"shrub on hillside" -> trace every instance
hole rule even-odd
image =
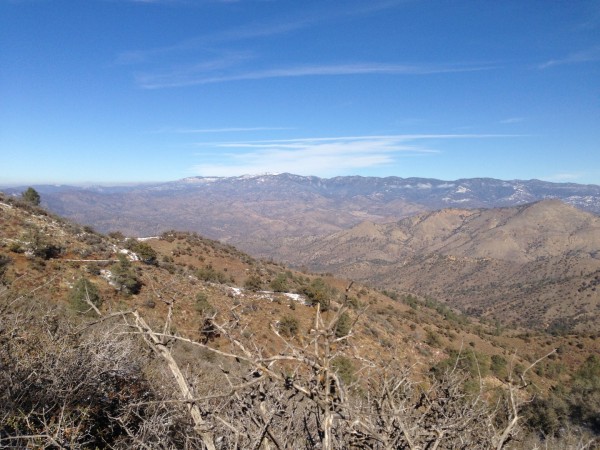
[[[490,359],[488,355],[483,354],[470,350],[459,352],[455,350],[449,350],[449,357],[445,360],[442,361],[432,368],[433,373],[438,376],[442,375],[453,367],[460,369],[469,375],[472,379],[478,379],[479,376],[484,377],[489,374],[490,366]]]
[[[333,361],[333,366],[337,374],[343,382],[344,384],[348,385],[355,381],[355,371],[354,365],[350,359],[344,356],[337,356]]]
[[[215,313],[215,309],[209,302],[207,294],[203,292],[201,292],[196,295],[196,299],[195,308],[201,315],[211,316]]]
[[[271,289],[275,292],[287,292],[289,288],[287,278],[285,274],[283,273],[279,273],[276,278],[271,281],[270,285]]]
[[[352,321],[349,315],[344,311],[340,316],[336,324],[335,329],[335,334],[337,338],[340,338],[346,336],[350,333],[352,326]]]
[[[330,305],[331,297],[335,295],[335,290],[330,287],[326,284],[322,278],[315,278],[308,286],[303,287],[303,293],[307,296],[310,301],[312,305],[320,304],[321,311],[327,311]]]
[[[254,291],[259,291],[263,288],[262,281],[259,275],[253,274],[247,278],[244,284],[244,287],[249,290]]]
[[[0,255],[0,281],[3,281],[7,270],[9,265],[12,263],[12,259],[9,257],[5,255]]]
[[[123,293],[127,295],[132,294],[137,294],[141,289],[142,284],[130,262],[124,254],[118,254],[119,262],[112,268],[112,281],[116,284],[118,289]]]
[[[289,315],[285,315],[279,322],[279,329],[280,333],[288,337],[293,337],[297,335],[299,328],[299,323],[297,319],[293,316]]]
[[[574,377],[569,400],[571,404],[571,415],[573,420],[591,430],[596,434],[600,434],[600,357],[596,355],[591,355],[582,365],[576,373]]]
[[[37,206],[41,203],[41,198],[39,194],[34,188],[30,187],[28,189],[21,194],[24,201],[30,204]]]
[[[138,406],[153,399],[153,393],[138,362],[140,357],[132,342],[114,329],[98,332],[75,333],[62,319],[46,314],[39,314],[42,318],[27,317],[26,313],[3,315],[2,320],[11,319],[0,330],[0,341],[5,342],[0,348],[0,418],[0,448],[68,448],[72,449],[95,448],[137,448],[131,433],[150,423],[153,406]],[[14,332],[20,339],[10,338]]]
[[[58,257],[62,251],[61,247],[50,242],[47,237],[38,230],[34,229],[26,233],[22,239],[25,242],[26,252],[38,258],[46,260]]]
[[[223,284],[227,282],[227,278],[224,273],[216,270],[210,264],[205,267],[198,269],[196,272],[196,276],[202,281],[218,283]]]
[[[591,355],[582,365],[574,375],[570,383],[562,383],[553,388],[547,395],[534,398],[525,408],[525,415],[528,427],[546,436],[559,436],[570,426],[574,426],[592,433],[596,436],[600,435],[600,358],[596,355]]]
[[[434,330],[428,329],[426,333],[427,333],[427,335],[425,341],[429,346],[437,348],[440,348],[443,344],[441,336],[436,332]]]
[[[99,294],[96,286],[85,277],[81,277],[75,283],[69,295],[69,302],[74,309],[80,312],[88,312],[91,308],[88,301],[97,307],[101,306],[102,300]]]
[[[508,376],[508,368],[506,359],[500,355],[491,355],[491,363],[490,368],[493,374],[498,378],[502,380],[506,379]]]
[[[145,263],[151,265],[157,265],[158,261],[158,257],[156,252],[150,245],[145,242],[142,242],[135,239],[127,239],[125,242],[125,247],[129,250],[137,254],[140,260]]]

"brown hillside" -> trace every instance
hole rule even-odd
[[[430,299],[381,292],[355,283],[344,295],[348,280],[292,271],[281,265],[257,260],[229,246],[194,234],[171,231],[146,241],[128,240],[115,233],[110,238],[9,198],[0,196],[0,369],[4,387],[0,392],[12,401],[28,401],[26,396],[11,397],[16,378],[28,384],[32,366],[41,378],[24,389],[37,401],[42,394],[49,407],[31,406],[27,422],[20,407],[4,403],[1,410],[11,423],[0,426],[0,444],[25,441],[36,447],[48,442],[79,442],[93,434],[97,447],[108,439],[125,439],[119,427],[136,417],[151,423],[147,409],[137,409],[132,417],[122,405],[131,401],[129,408],[139,408],[151,395],[160,411],[173,419],[171,431],[193,436],[186,411],[168,408],[179,403],[182,390],[169,381],[164,360],[183,369],[183,380],[198,398],[211,399],[215,393],[225,393],[213,401],[199,401],[218,438],[231,432],[217,418],[239,409],[237,420],[249,420],[247,404],[262,391],[256,380],[270,393],[280,378],[285,398],[290,401],[287,382],[291,373],[309,389],[315,388],[309,374],[317,360],[312,352],[315,333],[316,300],[323,305],[322,319],[329,321],[347,307],[346,327],[353,331],[346,341],[332,341],[334,375],[357,401],[389,368],[386,363],[393,358],[402,367],[410,367],[410,382],[423,382],[415,393],[415,405],[433,374],[459,363],[448,357],[460,355],[460,369],[469,376],[451,389],[476,389],[481,374],[484,398],[491,401],[506,389],[510,370],[519,371],[555,349],[559,349],[528,374],[537,391],[548,392],[551,387],[569,380],[571,373],[590,355],[600,352],[600,340],[598,334],[559,336],[503,330],[500,326],[471,320]],[[284,361],[267,377],[249,369],[248,351],[268,362],[295,355],[291,349],[314,356],[302,360],[305,368]],[[354,230],[356,239],[381,240],[387,231],[367,222]],[[158,342],[149,353],[135,328],[146,322]],[[76,297],[82,276],[89,281],[85,291],[98,309],[98,314]],[[87,391],[81,391],[76,383],[66,398],[57,388],[81,376]],[[227,395],[232,379],[245,380],[243,396]],[[233,334],[235,340],[207,326],[207,319]],[[234,358],[225,356],[236,351],[235,342],[242,342],[246,349]],[[84,366],[89,349],[98,366]],[[101,420],[112,423],[111,428],[97,430]],[[136,288],[123,279],[132,278],[140,283]],[[281,429],[274,422],[273,433]],[[173,435],[157,433],[160,438]]]
[[[420,215],[389,224],[364,223],[351,229],[308,242],[300,240],[290,241],[287,260],[304,264],[317,270],[328,271],[359,280],[435,298],[466,311],[490,318],[535,327],[571,326],[583,330],[588,328],[599,329],[597,318],[600,311],[600,290],[595,288],[600,282],[600,218],[554,200],[548,200],[524,206],[486,210],[466,210],[448,209]]]
[[[83,275],[96,285],[103,300],[101,310],[137,309],[152,321],[159,323],[164,317],[169,299],[177,302],[174,326],[185,335],[198,337],[203,315],[197,304],[197,294],[204,293],[216,311],[225,316],[234,308],[248,321],[249,330],[256,336],[267,336],[271,324],[290,313],[300,321],[302,331],[310,328],[315,309],[304,291],[318,275],[296,272],[278,264],[254,259],[230,246],[193,234],[173,231],[144,241],[157,252],[157,265],[148,265],[134,259],[130,261],[141,284],[140,292],[133,294],[122,294],[106,277],[118,265],[118,255],[123,252],[131,259],[135,254],[127,249],[126,241],[121,236],[107,237],[36,208],[24,208],[10,199],[0,196],[0,254],[10,261],[4,273],[3,295],[14,298],[34,296],[41,301],[69,309],[68,297],[76,280]],[[349,294],[356,306],[351,314],[358,317],[356,339],[369,356],[381,357],[393,350],[428,365],[442,358],[447,348],[459,349],[462,342],[472,342],[477,350],[490,354],[528,348],[524,343],[513,335],[498,336],[497,329],[451,314],[456,319],[447,319],[450,311],[430,309],[415,297],[408,305],[401,301],[396,301],[372,288],[355,284]],[[390,233],[387,226],[364,223],[347,232],[359,240],[380,239]],[[332,310],[339,306],[340,296],[349,282],[343,279],[323,276],[326,285],[331,287]],[[47,258],[32,255],[32,236],[37,236],[36,245],[56,248],[58,252]],[[283,277],[287,292],[272,292],[271,285],[277,277]],[[427,330],[438,333],[442,339],[432,347],[426,342]],[[245,287],[251,276],[260,280],[256,291]],[[587,352],[583,352],[574,360],[581,360]],[[358,314],[366,306],[368,314]]]

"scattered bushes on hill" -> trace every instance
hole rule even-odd
[[[141,370],[139,356],[131,339],[123,339],[112,329],[89,330],[83,335],[76,333],[60,317],[40,313],[40,319],[22,314],[8,314],[2,316],[4,326],[0,327],[0,368],[0,448],[136,448],[134,436],[144,433],[143,428],[149,426],[154,410],[163,409],[158,405],[143,404],[154,399],[152,391]],[[153,430],[146,428],[145,432],[149,432],[147,444],[151,443]],[[11,338],[15,333],[20,339]]]
[[[338,311],[316,316],[310,332],[275,352],[258,342],[239,321],[227,317],[222,324],[207,317],[200,326],[201,341],[194,341],[169,332],[169,326],[150,328],[136,312],[126,313],[126,325],[109,327],[110,320],[121,320],[121,315],[74,330],[59,314],[32,312],[28,316],[14,309],[15,305],[0,297],[0,391],[0,448],[182,448],[187,450],[273,447],[294,448],[301,441],[306,448],[334,450],[349,448],[476,448],[493,449],[535,448],[519,442],[521,388],[508,381],[508,393],[492,406],[487,404],[478,379],[483,367],[490,364],[471,351],[453,355],[455,359],[439,366],[437,374],[416,374],[399,361],[371,361],[339,345],[336,329],[347,306],[345,302]],[[588,411],[576,411],[567,400],[565,409],[555,404],[550,412],[560,417],[578,417],[591,430],[598,415],[590,396],[598,392],[599,358],[590,358],[574,377],[574,391],[586,397],[582,404],[591,406]],[[186,365],[190,370],[180,371],[177,358],[193,355],[194,348],[214,356],[210,358],[198,356],[199,365]],[[292,316],[282,318],[281,334],[294,335],[296,319]],[[593,437],[569,448],[581,450],[593,448]],[[567,448],[560,437],[551,441],[555,448]],[[202,370],[219,372],[222,379],[209,375]],[[541,429],[553,430],[552,418],[543,420],[551,425]],[[139,348],[140,344],[151,346],[153,353]],[[201,296],[197,300],[202,303],[208,300]]]
[[[32,229],[24,235],[21,241],[24,242],[25,248],[25,252],[43,260],[47,260],[58,257],[62,251],[61,247],[50,242],[46,236],[41,233],[38,229]]]
[[[196,275],[199,279],[203,281],[224,284],[227,282],[227,278],[224,273],[213,268],[214,267],[210,264],[202,268],[201,268],[196,271]]]
[[[430,346],[436,348],[440,348],[443,344],[441,336],[435,331],[430,329],[429,329],[427,330],[426,331],[426,337],[425,342]]]
[[[418,299],[414,296],[410,294],[409,294],[402,297],[402,301],[413,309],[417,309],[419,304],[419,303]]]
[[[596,355],[591,355],[582,365],[572,378],[571,382],[558,385],[546,395],[539,395],[526,407],[525,412],[528,426],[533,431],[540,433],[544,436],[560,436],[566,430],[575,426],[594,434],[600,437],[600,358]]]

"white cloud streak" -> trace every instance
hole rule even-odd
[[[163,69],[138,71],[134,76],[136,86],[145,89],[172,88],[249,80],[257,80],[281,78],[297,78],[311,76],[340,76],[381,74],[396,75],[425,75],[460,72],[469,72],[494,69],[490,64],[439,64],[435,65],[386,63],[378,62],[354,62],[334,64],[299,64],[280,67],[260,67],[257,63],[258,56],[255,52],[245,51],[223,50],[222,45],[232,43],[242,42],[246,45],[253,40],[288,34],[327,22],[351,19],[353,17],[377,13],[404,4],[407,0],[373,0],[367,4],[360,2],[344,8],[318,8],[307,11],[303,17],[280,21],[276,23],[256,23],[215,33],[190,38],[171,45],[142,50],[124,52],[117,55],[116,64],[139,64],[152,65],[161,64]],[[165,63],[184,59],[188,62],[166,68]],[[194,64],[190,64],[194,59],[201,62]],[[161,0],[137,0],[153,2]]]
[[[374,74],[387,75],[425,75],[490,70],[496,67],[483,65],[472,66],[460,65],[412,65],[373,63],[354,63],[354,64],[320,65],[299,66],[249,71],[240,71],[236,73],[222,74],[216,74],[211,70],[203,70],[196,65],[187,70],[177,70],[170,73],[151,74],[153,73],[140,74],[136,75],[136,81],[139,86],[146,89],[170,88],[247,80],[256,80],[280,78],[315,76],[370,75]]]
[[[208,142],[198,143],[197,146],[207,149],[197,155],[207,161],[190,168],[195,175],[212,176],[231,176],[247,174],[274,173],[288,172],[304,175],[314,175],[325,176],[363,169],[373,168],[396,164],[403,157],[435,155],[440,152],[415,142],[426,140],[507,137],[506,135],[385,135],[383,136],[360,136],[292,139],[254,141]]]
[[[269,26],[265,25],[260,26],[252,25],[203,36],[199,36],[181,41],[175,44],[166,46],[143,50],[138,50],[123,52],[118,55],[116,61],[117,64],[135,64],[174,54],[191,52],[192,51],[205,50],[207,46],[211,46],[231,42],[240,41],[264,37],[268,37],[287,33],[304,28],[313,22],[309,20],[299,20],[294,22],[282,23]]]
[[[198,134],[221,133],[243,132],[266,131],[291,130],[293,128],[283,127],[230,127],[228,128],[216,128],[194,129],[181,129],[161,130],[162,132],[166,132],[184,134]]]
[[[595,47],[573,53],[563,58],[550,60],[538,66],[539,69],[547,69],[553,67],[564,65],[580,64],[585,63],[600,61],[600,46]]]
[[[526,120],[522,117],[509,117],[511,118],[504,119],[499,121],[500,124],[509,124],[520,123]]]
[[[557,173],[544,178],[546,181],[561,182],[576,182],[581,179],[586,175],[582,173],[571,173],[563,172],[561,173]]]
[[[406,0],[386,0],[380,1],[370,0],[368,4],[358,3],[359,6],[351,7],[347,5],[343,8],[336,8],[329,12],[322,10],[307,12],[304,17],[292,20],[281,20],[275,23],[257,23],[230,29],[215,33],[193,37],[174,44],[150,49],[126,51],[119,54],[116,59],[116,64],[133,64],[145,62],[161,57],[203,49],[210,46],[262,38],[287,34],[341,17],[347,17],[360,16],[396,7],[406,2]],[[174,0],[128,0],[146,3],[169,2]],[[205,3],[238,3],[237,1],[219,0],[203,2]]]

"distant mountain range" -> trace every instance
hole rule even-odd
[[[598,329],[598,317],[600,313],[600,218],[556,200],[545,200],[521,206],[489,209],[447,209],[421,214],[392,223],[382,224],[364,222],[352,228],[324,237],[289,239],[281,258],[305,265],[314,270],[326,271],[389,289],[415,293],[445,302],[471,314],[530,327],[557,329]]]
[[[34,186],[42,195],[43,203],[55,212],[105,232],[119,230],[129,235],[148,236],[170,229],[195,231],[209,237],[232,243],[257,256],[276,256],[285,239],[312,236],[325,236],[354,226],[366,220],[376,223],[392,222],[418,213],[452,207],[467,209],[514,206],[546,199],[559,199],[582,210],[600,214],[600,186],[568,183],[553,183],[536,180],[514,180],[508,181],[486,178],[463,179],[452,181],[418,178],[344,176],[327,179],[309,176],[280,174],[216,178],[212,177],[192,177],[173,182],[112,187]],[[8,193],[22,192],[20,188],[4,189]]]
[[[117,231],[136,236],[153,236],[170,229],[194,231],[208,237],[234,244],[255,256],[267,257],[298,267],[331,273],[387,289],[413,293],[442,301],[471,314],[530,327],[580,329],[596,329],[600,303],[600,186],[552,183],[540,181],[504,181],[484,178],[450,181],[416,178],[339,177],[328,179],[282,174],[225,178],[194,177],[167,183],[114,187],[35,186],[42,196],[43,203],[55,212],[103,232]],[[5,190],[16,195],[24,189]]]

